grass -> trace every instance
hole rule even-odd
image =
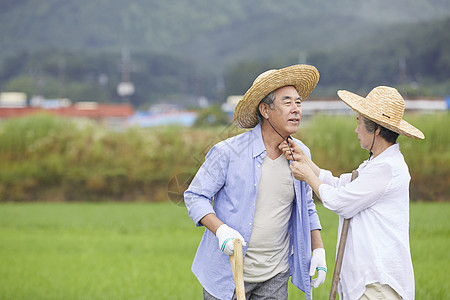
[[[154,299],[201,299],[201,287],[191,272],[190,267],[203,231],[190,220],[184,207],[169,202],[163,203],[13,203],[0,205],[0,299]],[[450,271],[450,203],[411,203],[411,244],[416,283],[416,299],[445,299],[450,292],[447,275]],[[326,248],[329,271],[325,284],[313,292],[315,299],[328,299],[333,269],[337,227],[337,216],[325,209],[319,203],[318,208],[323,228],[322,235]],[[305,299],[304,294],[291,285],[289,289],[290,299]]]

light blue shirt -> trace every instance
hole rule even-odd
[[[247,243],[250,240],[257,196],[257,192],[261,174],[261,165],[266,154],[266,150],[262,138],[261,127],[259,123],[254,129],[216,144],[207,154],[204,162],[198,171],[191,184],[184,194],[184,200],[190,216],[197,226],[201,226],[200,220],[207,214],[213,213],[227,225],[241,233]],[[293,284],[306,293],[307,299],[312,299],[309,271],[311,255],[311,239],[310,232],[321,227],[315,206],[312,199],[312,190],[306,183],[293,178],[295,195],[292,212],[288,226],[291,254],[289,258],[289,265]],[[231,299],[234,292],[234,282],[230,264],[229,257],[220,250],[218,240],[210,230],[205,231],[193,262],[192,270],[203,287],[212,295],[221,299]],[[310,151],[300,140],[294,140],[310,157]],[[244,247],[244,257],[246,252],[246,247]]]

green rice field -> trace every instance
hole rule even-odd
[[[132,203],[12,203],[0,204],[0,299],[155,299],[201,299],[201,287],[191,272],[190,267],[204,229],[196,227],[189,218],[185,207],[168,202],[160,203],[136,202]],[[416,299],[448,299],[450,288],[448,277],[450,267],[450,202],[428,203],[415,202],[411,204],[411,244],[416,284]],[[313,291],[314,299],[328,299],[333,270],[337,228],[337,216],[317,204],[323,227],[322,236],[325,244],[329,271],[325,284]],[[304,294],[291,285],[289,289],[290,299],[305,299]]]

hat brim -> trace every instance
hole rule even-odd
[[[339,90],[337,93],[341,100],[345,102],[351,108],[365,117],[382,126],[392,131],[405,136],[416,139],[425,139],[424,134],[418,129],[403,119],[402,118],[398,124],[393,124],[381,119],[380,114],[374,109],[368,105],[369,100],[368,99],[351,92],[344,90]]]
[[[308,65],[294,65],[283,69],[275,70],[268,76],[260,80],[255,81],[236,106],[233,117],[236,124],[242,128],[253,128],[259,123],[257,110],[260,101],[270,93],[284,86],[294,86],[296,89],[300,97],[304,100],[307,98],[317,85],[320,76],[318,71],[314,66]]]

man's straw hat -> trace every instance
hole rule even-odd
[[[395,88],[384,86],[378,86],[369,93],[366,98],[360,96],[348,91],[343,90],[339,90],[337,94],[342,100],[354,110],[365,117],[390,130],[399,134],[416,139],[424,139],[425,137],[421,131],[402,119],[404,114],[405,104],[404,100],[400,94]]]
[[[243,97],[243,99],[238,102],[234,112],[234,121],[240,128],[253,128],[259,123],[257,111],[260,101],[271,92],[279,88],[286,86],[294,86],[302,99],[305,100],[315,87],[319,80],[319,73],[315,67],[310,65],[295,65],[277,70],[269,70],[258,76]]]

